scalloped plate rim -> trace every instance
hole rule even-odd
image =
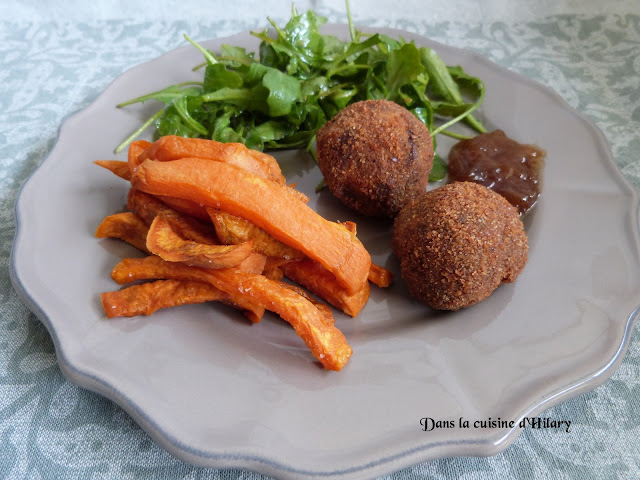
[[[501,433],[489,440],[467,441],[451,441],[418,446],[414,449],[396,452],[391,455],[355,465],[347,469],[319,471],[302,469],[271,460],[267,457],[202,451],[191,447],[166,432],[152,419],[147,416],[143,406],[136,404],[114,385],[84,371],[81,365],[76,365],[61,348],[55,324],[48,316],[20,277],[15,260],[19,247],[22,221],[20,207],[24,189],[52,164],[48,161],[55,153],[64,130],[70,122],[90,113],[107,95],[108,91],[119,82],[125,82],[128,74],[177,51],[189,49],[191,45],[183,45],[175,48],[157,57],[130,68],[114,79],[89,105],[65,117],[58,130],[55,144],[46,157],[34,170],[22,185],[17,195],[15,210],[16,231],[10,254],[10,277],[14,288],[29,308],[46,327],[53,340],[58,361],[64,376],[79,386],[95,392],[113,401],[121,407],[161,445],[178,458],[198,466],[221,468],[243,468],[264,474],[294,479],[302,475],[309,478],[350,478],[354,475],[382,475],[423,462],[449,456],[469,455],[474,456],[491,456],[499,453],[511,445],[520,433],[516,428]],[[620,187],[630,194],[632,206],[628,214],[632,223],[635,243],[638,251],[638,212],[640,208],[640,195],[616,165],[603,133],[589,118],[569,105],[556,91],[530,78],[510,70],[489,60],[479,53],[468,49],[446,45],[417,34],[393,28],[383,28],[357,27],[363,31],[375,31],[390,34],[401,34],[462,55],[467,55],[482,63],[534,88],[563,105],[598,136],[600,145],[606,153],[607,165]],[[536,414],[568,399],[595,388],[612,376],[627,350],[633,327],[640,316],[640,304],[628,316],[618,350],[603,366],[587,376],[577,379],[564,387],[548,393],[522,413],[521,418]],[[218,42],[244,36],[249,32],[243,32],[238,34],[205,42]],[[326,28],[345,29],[345,24],[327,24]]]

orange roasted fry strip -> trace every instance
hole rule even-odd
[[[292,185],[287,185],[287,187],[290,193],[294,196],[300,201],[304,203],[308,203],[310,199],[307,195],[300,191],[295,189],[294,184],[290,184]]]
[[[355,222],[349,221],[345,221],[343,222],[338,222],[338,223],[350,232],[355,235],[357,234],[357,225]]]
[[[168,220],[172,227],[182,238],[201,243],[206,243],[215,244],[219,243],[214,230],[210,224],[205,224],[170,207],[154,196],[132,188],[129,192],[127,202],[127,207],[140,215],[148,225],[151,225],[155,217],[159,215],[163,216]]]
[[[264,276],[243,272],[235,268],[227,269],[205,269],[166,262],[156,256],[151,256],[141,259],[124,259],[112,270],[112,278],[118,283],[128,283],[136,280],[156,278],[175,278],[183,280],[205,281],[226,292],[233,293],[241,292],[280,316],[292,326],[308,347],[317,360],[328,370],[340,370],[346,363],[352,354],[352,350],[341,331],[327,321],[326,310],[320,310],[312,303],[289,287],[283,286],[282,282],[273,281]]]
[[[134,148],[135,155],[135,165],[131,171],[146,159],[161,161],[171,161],[183,158],[199,158],[216,161],[220,161],[228,163],[253,173],[261,177],[281,184],[285,184],[285,179],[275,158],[262,152],[250,149],[240,143],[223,143],[208,139],[190,138],[168,135],[160,138],[143,151]],[[290,187],[291,192],[305,203],[310,200],[305,194]]]
[[[214,245],[185,240],[174,232],[168,220],[161,215],[157,215],[149,228],[146,240],[146,244],[148,251],[169,262],[182,262],[192,265],[207,268],[230,268],[238,265],[252,253],[253,244],[252,240],[235,245]]]
[[[279,266],[280,264],[275,265],[271,264],[271,266],[267,260],[267,264],[264,269],[262,274],[269,278],[273,280],[282,281],[284,274]]]
[[[130,181],[131,175],[128,164],[127,162],[116,160],[98,160],[93,163],[104,168],[110,171],[117,176],[125,180]]]
[[[219,208],[249,221],[264,230],[276,239],[300,251],[320,263],[333,274],[350,295],[357,293],[367,280],[371,262],[370,255],[358,239],[346,229],[321,217],[306,204],[296,199],[287,187],[261,178],[246,171],[225,163],[190,158],[166,162],[146,161],[139,165],[132,179],[133,186],[148,193],[183,198],[214,208]]]
[[[106,217],[96,231],[96,238],[117,238],[127,242],[146,253],[150,253],[146,247],[146,239],[149,228],[139,215],[133,212],[123,212]],[[240,294],[233,295],[225,294],[225,299],[220,300],[236,308],[243,310],[245,315],[253,322],[259,322],[264,314],[265,308],[253,301]],[[238,268],[251,273],[261,273],[266,265],[266,256],[252,253],[249,257],[241,262]],[[171,306],[171,300],[166,298],[164,308]],[[176,304],[181,299],[173,299]]]
[[[296,187],[296,183],[290,183],[292,184],[288,184],[288,186],[291,192],[299,198],[299,200],[305,203],[308,203],[310,199],[307,195],[300,191],[295,188]]]
[[[142,160],[138,160],[142,154],[151,144],[151,143],[145,140],[135,140],[129,144],[128,150],[127,161],[131,175],[134,173],[137,166]]]
[[[150,253],[146,246],[146,239],[149,228],[140,216],[133,212],[122,212],[105,217],[96,230],[95,235],[98,238],[118,238],[134,246],[145,253]]]
[[[261,254],[253,252],[244,260],[239,264],[236,268],[244,272],[256,274],[263,274],[266,267],[268,258]]]
[[[158,280],[171,279],[183,281],[198,281],[211,285],[206,276],[197,273],[208,270],[181,264],[175,264],[165,261],[154,255],[149,255],[146,259],[156,259],[158,265],[154,266],[150,260],[142,268],[138,265],[136,271],[128,278],[126,268],[135,259],[125,258],[112,270],[111,276],[118,284],[122,285],[135,282],[139,280]],[[221,302],[244,311],[245,315],[254,323],[259,322],[264,314],[265,306],[251,298],[243,292],[238,291],[225,291],[227,296]],[[250,274],[259,275],[264,265],[264,256],[253,254],[242,263],[238,270]],[[183,275],[175,275],[174,272],[184,272]],[[190,274],[184,274],[190,270]]]
[[[285,184],[285,179],[275,158],[268,154],[247,148],[243,143],[224,143],[212,140],[195,138],[189,138],[171,135],[167,135],[156,140],[138,159],[138,164],[147,159],[162,161],[171,161],[183,158],[198,158],[226,162],[244,169],[262,177],[281,184]]]
[[[294,262],[306,258],[303,253],[276,240],[263,230],[257,227],[247,220],[213,208],[206,208],[216,230],[217,236],[223,244],[235,244],[246,241],[252,238],[256,240],[253,250],[272,257]],[[387,287],[392,283],[393,275],[389,270],[372,262],[368,277],[369,281],[380,287]],[[356,234],[356,224],[348,221],[337,224]],[[291,271],[297,267],[291,267]],[[352,312],[356,310],[349,308]],[[341,307],[332,303],[334,306]]]
[[[389,287],[393,280],[393,276],[392,272],[385,268],[372,262],[368,278],[370,282],[371,282],[380,287],[384,288]]]
[[[180,198],[159,195],[155,197],[162,201],[167,206],[171,208],[175,211],[192,217],[206,224],[210,224],[210,218],[205,207],[199,204]]]
[[[254,251],[262,253],[270,257],[278,257],[288,261],[293,260],[299,260],[305,257],[302,252],[274,239],[274,238],[262,229],[254,225],[247,220],[213,208],[207,208],[208,213],[214,226],[217,235],[221,242],[225,244],[236,244],[252,240],[254,240]]]
[[[348,315],[355,317],[368,301],[370,290],[368,282],[354,295],[347,294],[342,286],[336,281],[335,276],[328,271],[319,263],[309,259],[299,261],[286,263],[280,266],[285,276],[322,298],[335,307],[341,310]]]
[[[225,301],[230,300],[230,295],[206,283],[195,281],[184,281],[172,279],[168,280],[160,280],[130,286],[121,290],[102,293],[100,296],[103,308],[108,318],[123,317],[130,317],[140,315],[150,315],[160,309],[189,304],[203,303],[210,301]]]
[[[391,283],[393,279],[393,274],[387,269],[381,266],[377,265],[372,262],[370,269],[369,275],[368,277],[369,281],[373,283],[379,287],[388,287]],[[357,226],[354,222],[350,221],[346,221],[344,222],[340,222],[340,225],[344,227],[353,234],[355,235],[357,231]]]
[[[235,308],[243,310],[244,315],[254,323],[258,323],[263,317],[265,310],[265,306],[249,297],[244,292],[239,291],[235,292],[227,292],[230,298],[222,301],[222,302]],[[252,253],[236,267],[240,271],[257,275],[263,274],[265,267],[267,258],[263,255],[256,253]]]
[[[328,306],[322,303],[315,299],[305,290],[299,286],[284,282],[279,281],[280,285],[284,288],[289,289],[301,296],[314,305],[319,310],[322,315],[324,321],[329,325],[335,325],[335,319],[331,310]]]

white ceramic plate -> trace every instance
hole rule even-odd
[[[529,262],[515,284],[502,286],[487,301],[458,313],[437,313],[409,299],[400,279],[389,290],[374,289],[371,300],[358,318],[336,317],[356,353],[340,373],[322,370],[297,336],[279,319],[271,316],[252,326],[237,312],[213,305],[187,306],[159,312],[148,318],[106,320],[100,305],[99,293],[118,288],[108,276],[113,265],[134,250],[115,240],[96,240],[92,234],[102,218],[123,208],[128,185],[91,162],[114,157],[112,149],[157,108],[157,104],[115,109],[116,103],[185,80],[202,57],[194,47],[183,47],[124,73],[90,107],[65,121],[51,155],[24,185],[17,204],[18,228],[11,260],[14,285],[51,333],[62,370],[72,380],[117,402],[165,448],[180,458],[201,466],[240,467],[282,478],[346,479],[372,477],[442,456],[492,455],[506,448],[519,434],[518,421],[595,386],[611,375],[625,351],[640,300],[640,273],[638,239],[638,196],[618,172],[601,131],[546,87],[497,66],[474,53],[447,47],[409,33],[383,30],[435,48],[448,64],[459,64],[486,82],[487,94],[481,114],[488,125],[501,128],[518,141],[537,144],[547,150],[543,198],[526,220],[530,244]],[[377,262],[398,271],[390,252],[389,225],[355,217],[325,193],[313,193],[320,176],[311,159],[298,151],[278,155],[285,175],[311,196],[311,205],[328,219],[357,219],[361,238]],[[215,51],[223,42],[255,49],[257,40],[247,34],[205,43]],[[515,420],[515,428],[474,428],[472,423],[490,419]],[[456,422],[454,427],[423,431],[421,418]],[[347,27],[333,25],[325,31],[346,37]],[[470,428],[458,427],[460,417],[470,421]]]

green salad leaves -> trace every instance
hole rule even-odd
[[[175,85],[122,103],[118,107],[155,99],[165,105],[115,150],[121,151],[148,127],[154,124],[156,137],[168,135],[209,138],[224,142],[239,142],[258,150],[304,148],[314,155],[315,132],[340,110],[351,103],[367,99],[388,99],[404,106],[426,125],[434,138],[439,133],[459,136],[447,131],[455,122],[463,121],[478,132],[485,132],[484,127],[471,113],[481,105],[484,94],[484,86],[481,80],[469,75],[459,66],[447,66],[432,49],[380,34],[366,34],[354,29],[347,5],[350,39],[345,41],[319,31],[327,20],[311,11],[299,15],[293,7],[290,21],[282,28],[269,19],[273,31],[251,32],[260,42],[257,54],[233,45],[223,45],[218,54],[206,49],[185,35],[186,39],[202,52],[205,62],[195,68],[204,68],[203,81]],[[431,181],[441,178],[446,174],[446,164],[436,155]]]

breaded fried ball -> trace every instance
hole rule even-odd
[[[431,134],[425,125],[406,109],[396,103],[385,100],[367,100],[351,104],[342,110],[316,133],[318,163],[328,188],[342,203],[364,215],[393,218],[405,204],[418,194],[426,190],[434,156]]]
[[[485,299],[501,284],[513,282],[522,270],[527,261],[528,239],[517,210],[503,197],[484,186],[469,182],[455,182],[432,190],[422,195],[404,208],[394,220],[393,249],[400,262],[402,277],[413,297],[435,309],[444,310],[456,310],[470,306]]]

